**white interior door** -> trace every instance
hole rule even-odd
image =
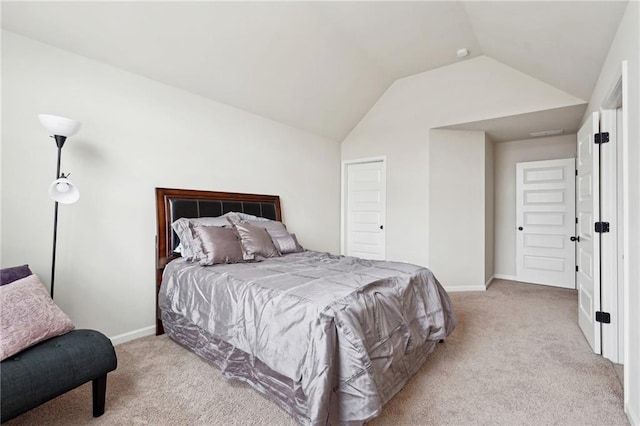
[[[517,202],[516,211],[517,216],[516,277],[518,281],[575,289],[575,244],[572,240],[575,230],[575,158],[518,163],[516,167],[517,171],[516,198]]]
[[[377,260],[385,260],[385,191],[386,187],[385,164],[383,160],[358,163],[347,163],[344,168],[345,178],[345,195],[344,242],[344,255]]]
[[[599,132],[599,115],[596,111],[578,132],[577,139],[577,216],[578,220],[577,229],[580,240],[577,246],[577,259],[578,271],[576,275],[578,295],[578,313],[579,325],[586,337],[590,345],[596,353],[601,353],[601,324],[595,320],[595,312],[600,310],[600,236],[595,231],[595,223],[600,220],[599,179],[599,145],[594,143],[594,135]]]

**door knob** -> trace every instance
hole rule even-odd
[[[575,241],[579,242],[580,241],[580,237],[578,236],[571,236],[570,239],[571,241]]]
[[[519,231],[522,231],[523,229],[522,225],[521,227],[520,225],[518,228]]]
[[[383,225],[381,225],[380,224],[379,229],[383,230]]]

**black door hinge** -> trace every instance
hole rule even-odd
[[[596,222],[595,225],[595,232],[598,233],[606,233],[610,232],[610,226],[609,222]]]
[[[600,132],[602,133],[598,133],[594,134],[594,143],[597,144],[601,144],[609,142],[609,133],[607,132]]]
[[[596,323],[597,322],[604,323],[608,323],[607,324],[611,322],[610,313],[606,312],[596,311],[595,316]]]
[[[575,176],[578,176],[578,171],[576,168],[575,172]]]
[[[579,271],[579,267],[577,264],[575,267],[575,271],[578,272]]]

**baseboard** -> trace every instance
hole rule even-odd
[[[120,344],[136,339],[143,337],[149,336],[155,334],[155,325],[154,325],[118,335],[109,338],[114,346]]]
[[[487,281],[484,285],[478,285],[456,286],[443,286],[447,292],[471,292],[478,291],[485,292],[492,282],[497,276],[493,274]]]
[[[492,275],[485,283],[485,289],[488,289],[491,284],[495,278],[495,275]]]
[[[626,413],[629,421],[632,426],[640,426],[640,416],[636,413],[633,410],[631,404],[627,401],[626,408]]]
[[[474,286],[444,286],[444,288],[447,292],[451,293],[456,292],[463,292],[478,291],[482,292],[486,291],[486,287],[483,285],[478,285]]]
[[[501,274],[494,274],[493,278],[498,279],[508,280],[513,281],[517,281],[516,276]]]

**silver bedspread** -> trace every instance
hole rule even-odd
[[[378,415],[382,406],[396,393],[422,364],[437,342],[450,334],[457,323],[449,297],[428,269],[405,263],[373,261],[306,251],[250,264],[235,264],[204,267],[180,259],[172,261],[165,269],[159,299],[159,304],[166,331],[173,338],[213,361],[227,377],[241,378],[275,400],[301,423],[314,425],[337,424],[359,424]]]

